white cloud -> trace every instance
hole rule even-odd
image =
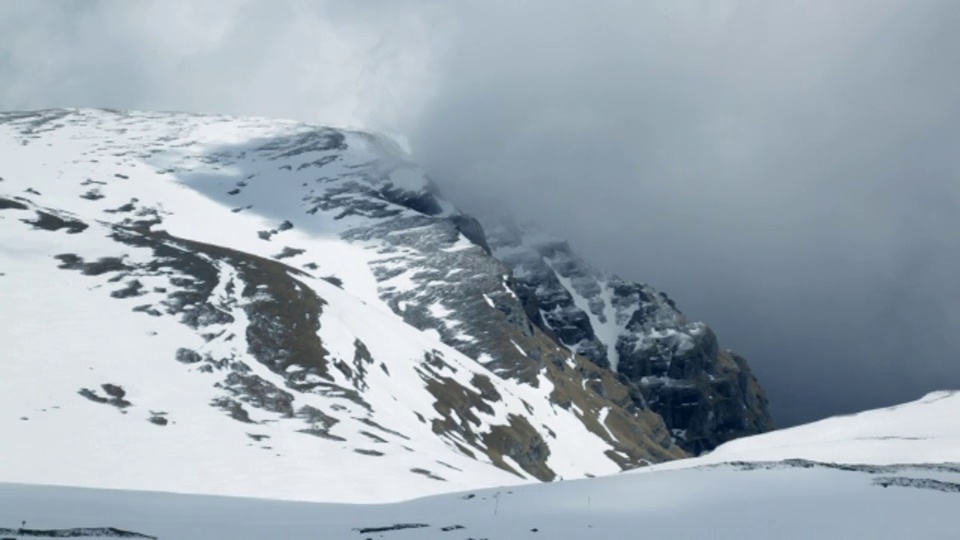
[[[0,85],[0,103],[7,109],[41,108],[51,106],[105,106],[121,108],[170,109],[284,117],[340,125],[359,125],[391,131],[416,113],[431,91],[431,46],[441,34],[429,28],[428,12],[405,9],[402,3],[385,3],[360,9],[345,2],[242,0],[196,2],[187,0],[115,1],[83,2],[8,2],[0,7],[0,42],[7,53],[0,58],[4,84]]]

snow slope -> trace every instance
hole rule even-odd
[[[109,526],[166,540],[258,540],[263,538],[308,539],[465,539],[512,540],[529,538],[568,539],[678,538],[685,539],[720,538],[742,539],[793,538],[902,538],[943,539],[956,538],[956,511],[960,493],[947,486],[960,487],[960,472],[913,468],[874,473],[818,468],[782,467],[749,471],[729,467],[705,470],[691,469],[603,478],[438,496],[390,505],[336,505],[225,498],[0,484],[0,527],[16,528],[25,519],[29,528],[50,529]],[[904,482],[893,484],[891,478],[927,478],[926,488]],[[411,528],[386,530],[401,524]]]
[[[69,244],[69,250],[89,256],[114,253],[95,226],[67,242],[56,233],[36,235],[28,250],[22,245],[21,223],[6,219],[0,237],[4,255],[0,318],[7,345],[0,371],[0,430],[5,441],[0,446],[0,478],[15,481],[305,499],[365,500],[398,499],[451,488],[472,486],[481,479],[511,483],[520,479],[454,452],[415,417],[414,410],[429,413],[433,397],[423,390],[412,361],[435,348],[449,355],[454,366],[461,365],[463,377],[482,369],[376,309],[371,309],[323,280],[303,280],[329,300],[320,324],[331,354],[352,359],[357,338],[391,370],[389,378],[377,365],[368,372],[365,402],[372,410],[334,394],[294,390],[291,411],[308,405],[338,419],[325,438],[299,432],[311,427],[309,419],[246,405],[251,421],[237,422],[209,403],[232,394],[224,389],[224,371],[201,369],[215,361],[186,364],[174,361],[181,347],[221,360],[242,363],[281,390],[287,385],[248,353],[242,341],[246,329],[242,310],[231,309],[236,322],[223,326],[224,338],[207,341],[172,316],[154,316],[130,311],[149,300],[143,296],[124,299],[112,298],[106,288],[122,290],[107,279],[59,270],[52,257]],[[89,388],[106,397],[102,383],[121,386],[130,405],[122,409],[82,398],[77,391]],[[433,471],[449,483],[410,473],[412,468]],[[169,279],[154,278],[152,285],[170,286]],[[140,250],[125,251],[126,261],[139,256]],[[148,421],[158,416],[168,421],[162,426]],[[333,370],[343,388],[352,386]],[[364,422],[372,418],[379,427]]]
[[[714,463],[718,462],[799,459],[838,463],[854,463],[879,465],[933,463],[960,463],[960,391],[944,391],[931,393],[916,401],[890,407],[844,416],[833,417],[813,423],[729,442],[717,448],[714,452],[697,459],[678,462]]]
[[[161,539],[206,539],[243,540],[275,537],[288,538],[480,539],[499,540],[526,538],[574,539],[667,538],[956,538],[956,509],[960,499],[960,466],[958,452],[960,393],[940,392],[908,404],[820,422],[724,445],[708,456],[663,464],[619,475],[590,479],[469,491],[389,504],[324,504],[7,484],[0,484],[0,528],[16,529],[25,520],[29,529],[115,528]],[[775,461],[782,457],[796,458],[815,455],[824,462],[804,460]]]
[[[23,521],[35,529],[114,528],[165,539],[341,538],[436,539],[463,538],[509,539],[538,537],[555,539],[653,537],[688,538],[956,538],[955,510],[960,502],[960,424],[955,413],[960,407],[960,393],[940,392],[908,404],[825,421],[726,444],[707,456],[662,464],[616,476],[441,495],[394,504],[336,505],[35,486],[0,483],[0,527],[14,528]],[[778,459],[813,456],[823,461]]]
[[[563,376],[551,358],[553,343],[536,333],[503,340],[507,354],[488,357],[496,365],[522,360],[524,379],[503,377],[448,344],[492,340],[452,314],[464,302],[450,293],[480,284],[474,303],[492,320],[507,320],[501,309],[511,297],[503,266],[467,237],[469,222],[431,192],[430,182],[391,142],[379,136],[275,120],[92,110],[53,110],[0,114],[0,422],[0,481],[340,502],[392,501],[453,490],[614,473],[635,463],[681,457],[658,416],[633,405],[609,373],[590,380],[576,358]],[[431,328],[413,327],[397,305],[400,298],[444,321]],[[471,275],[472,281],[437,276],[433,269]],[[478,291],[498,298],[491,308]]]

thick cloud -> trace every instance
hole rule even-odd
[[[674,295],[690,315],[711,322],[725,342],[748,356],[768,389],[781,422],[788,423],[905,400],[937,387],[960,386],[960,164],[954,156],[960,142],[960,73],[954,66],[960,46],[960,11],[953,2],[754,2],[731,3],[728,9],[684,8],[674,3],[630,10],[622,4],[526,4],[507,13],[482,10],[470,13],[457,47],[446,55],[440,87],[412,140],[416,151],[437,176],[450,180],[461,201],[511,205],[548,223],[603,266],[659,286]]]
[[[243,0],[209,3],[171,1],[42,3],[25,0],[0,5],[0,107],[95,106],[206,111],[290,117],[326,123],[360,125],[401,135],[449,195],[467,209],[513,208],[568,237],[597,265],[665,289],[692,316],[714,325],[724,343],[748,356],[769,392],[778,418],[784,424],[911,399],[929,390],[960,385],[960,164],[955,155],[960,145],[960,11],[952,0],[574,2],[564,0],[512,2],[283,2]]]

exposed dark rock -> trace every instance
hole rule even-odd
[[[142,312],[155,317],[159,317],[163,315],[161,312],[149,304],[142,305],[138,305],[131,309],[135,312]]]
[[[393,531],[418,528],[424,528],[429,527],[429,524],[415,523],[404,523],[387,526],[377,527],[371,527],[355,529],[358,532],[362,534]]]
[[[434,480],[442,481],[446,481],[446,479],[434,474],[430,471],[425,469],[419,468],[414,468],[409,470],[411,472],[422,475]]]
[[[458,215],[451,218],[457,229],[461,233],[470,241],[484,249],[488,253],[492,252],[487,242],[484,231],[479,221],[472,217],[464,215]]]
[[[213,400],[212,399],[211,406],[222,410],[235,420],[246,423],[253,423],[253,422],[248,413],[239,402],[231,398],[225,397],[220,397]]]
[[[337,155],[330,155],[313,161],[304,163],[298,166],[297,171],[312,167],[315,168],[319,168],[324,166],[338,159]]]
[[[86,527],[82,528],[54,529],[36,529],[20,528],[16,529],[4,528],[0,528],[0,535],[9,535],[16,538],[127,538],[157,540],[157,537],[110,527]]]
[[[104,195],[97,189],[92,189],[80,195],[81,198],[94,201],[104,198]]]
[[[357,448],[359,449],[354,449],[354,452],[364,455],[377,457],[385,455],[384,453],[379,451],[368,449],[363,449]]]
[[[28,206],[24,204],[14,200],[0,197],[0,210],[11,209],[23,210],[27,210]]]
[[[220,279],[219,270],[210,260],[233,264],[246,286],[239,296],[248,299],[244,307],[250,322],[246,334],[250,354],[276,373],[284,375],[287,367],[294,363],[322,377],[326,372],[326,353],[317,335],[320,311],[323,302],[307,287],[296,280],[297,270],[277,262],[222,247],[176,238],[166,233],[131,229],[116,229],[112,238],[126,244],[154,249],[154,259],[137,271],[156,272],[172,270],[191,279],[170,280],[180,288],[170,293],[163,307],[170,313],[179,314],[183,322],[195,328],[232,322],[233,316],[208,302]],[[57,257],[68,267],[81,266],[88,274],[88,266],[79,257],[66,255]],[[117,260],[112,266],[100,264],[97,270],[104,271],[126,267]],[[279,402],[268,400],[271,404],[279,406]]]
[[[386,428],[369,418],[364,418],[360,421],[381,431],[408,441],[411,438],[397,431]]]
[[[711,469],[727,467],[733,467],[739,470],[749,471],[754,470],[769,470],[789,468],[800,468],[805,469],[820,468],[850,472],[861,472],[875,475],[880,474],[893,475],[903,473],[908,473],[914,475],[921,473],[937,473],[960,474],[960,463],[952,463],[894,464],[884,465],[822,462],[803,459],[787,459],[779,461],[735,461],[723,463],[703,465],[697,468]]]
[[[61,254],[55,256],[61,263],[58,267],[62,269],[76,270],[81,271],[84,275],[95,276],[111,272],[118,272],[133,269],[124,263],[122,259],[115,257],[105,257],[91,263],[87,263],[80,257],[74,254]]]
[[[304,405],[296,413],[297,417],[302,419],[308,424],[308,428],[301,430],[301,432],[310,434],[333,440],[344,441],[347,439],[331,434],[329,430],[339,422],[339,420],[313,407]]]
[[[115,298],[126,298],[144,295],[143,286],[140,280],[134,279],[129,281],[124,288],[111,292],[111,296]]]
[[[331,275],[332,276],[325,276],[320,278],[332,284],[337,287],[342,289],[343,285],[343,281],[339,278]]]
[[[377,443],[385,443],[389,442],[385,439],[367,431],[360,431],[359,433],[369,438],[373,441]]]
[[[107,383],[100,386],[107,397],[100,396],[97,391],[86,388],[79,389],[78,394],[88,399],[97,403],[106,404],[113,406],[121,410],[131,406],[133,404],[125,399],[126,393],[124,389],[117,385]]]
[[[511,469],[509,465],[503,462],[503,457],[507,456],[511,458],[522,467],[524,471],[543,481],[553,481],[556,477],[556,473],[547,466],[546,462],[550,454],[549,446],[529,423],[526,418],[518,415],[510,415],[508,418],[509,424],[505,426],[495,426],[482,439],[487,446],[492,459],[502,468]]]
[[[43,229],[49,231],[58,231],[65,228],[68,234],[74,234],[82,232],[88,228],[88,225],[78,220],[68,218],[64,218],[41,210],[36,210],[37,218],[32,220],[24,219],[23,222],[33,225],[37,229]]]
[[[898,477],[880,477],[873,480],[874,484],[885,488],[890,486],[918,488],[932,490],[947,493],[960,493],[960,483],[950,482],[926,478]]]
[[[200,354],[192,350],[185,348],[179,348],[176,352],[176,361],[186,364],[192,364],[200,362],[202,358]]]
[[[137,199],[132,199],[131,201],[120,206],[114,209],[107,209],[103,212],[114,214],[119,213],[124,213],[133,212],[136,208],[135,204],[137,201]]]
[[[321,128],[312,130],[287,138],[280,138],[272,140],[259,147],[257,151],[269,154],[271,160],[287,158],[307,153],[343,150],[347,148],[344,134],[334,129]]]
[[[306,251],[298,248],[284,247],[282,251],[278,254],[273,256],[274,259],[280,260],[300,255]]]
[[[501,397],[495,386],[493,384],[488,377],[480,374],[475,374],[471,380],[471,384],[480,391],[480,395],[483,400],[491,402],[499,401]]]
[[[327,431],[314,427],[313,427],[297,430],[301,433],[307,434],[330,440],[340,442],[346,442],[348,439],[332,434]]]
[[[227,375],[223,382],[217,383],[218,387],[224,388],[232,393],[238,401],[248,404],[256,408],[277,413],[286,417],[294,417],[292,404],[294,400],[293,395],[286,391],[282,390],[259,376],[250,374],[243,374],[233,371]]]
[[[397,188],[390,184],[385,186],[381,189],[380,194],[385,200],[399,205],[429,216],[433,216],[442,213],[442,207],[433,193],[429,192],[414,192],[404,189]]]
[[[102,385],[103,391],[110,396],[116,399],[122,399],[126,394],[125,390],[122,387],[108,383]]]

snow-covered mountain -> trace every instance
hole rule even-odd
[[[0,116],[0,538],[375,538],[621,538],[628,537],[719,538],[953,538],[960,481],[960,393],[936,392],[916,402],[719,443],[771,428],[763,393],[743,359],[721,348],[705,324],[688,321],[662,292],[600,273],[557,241],[497,222],[483,226],[439,197],[429,180],[391,141],[377,135],[273,120],[94,110],[49,110]]]
[[[429,180],[392,142],[380,136],[274,120],[96,110],[51,110],[0,115],[0,330],[5,349],[0,367],[0,481],[329,501],[387,501],[459,489],[601,475],[687,455],[636,386],[613,371],[567,349],[529,317],[511,270],[491,254],[480,225],[437,196]]]
[[[727,443],[704,457],[679,460],[608,477],[438,495],[400,503],[375,505],[336,505],[6,484],[0,484],[0,535],[16,535],[23,521],[30,537],[53,538],[54,531],[120,536],[120,530],[162,540],[287,538],[292,539],[464,539],[511,540],[521,538],[580,539],[615,539],[640,537],[748,539],[785,538],[889,538],[956,539],[956,512],[960,491],[960,393],[939,392],[909,404],[824,421]]]
[[[495,217],[484,221],[488,241],[495,255],[511,268],[531,320],[547,333],[572,350],[617,373],[622,379],[639,386],[652,409],[663,417],[679,445],[695,455],[738,437],[769,431],[773,426],[765,394],[744,359],[732,351],[720,348],[715,335],[705,323],[688,320],[666,294],[644,284],[630,282],[601,272],[575,254],[567,243],[529,226],[521,226],[512,218]]]

